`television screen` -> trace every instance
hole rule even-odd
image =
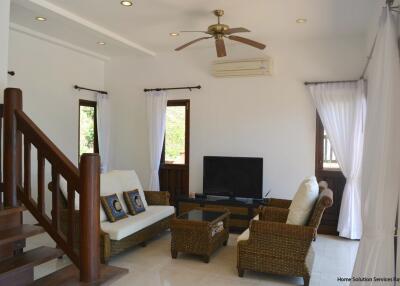
[[[203,193],[206,195],[227,196],[232,197],[247,198],[262,199],[263,170],[263,158],[228,157],[205,156],[203,164]]]

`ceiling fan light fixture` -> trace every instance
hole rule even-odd
[[[47,18],[41,16],[38,16],[34,18],[36,19],[34,20],[41,21],[44,22],[42,21],[47,21]]]
[[[122,6],[129,7],[133,5],[132,1],[121,1],[120,3]]]
[[[297,20],[296,18],[296,23],[300,24],[304,24],[307,23],[307,19],[305,18],[298,18]]]

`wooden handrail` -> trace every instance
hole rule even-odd
[[[21,201],[69,258],[80,270],[80,280],[87,283],[94,282],[100,278],[100,189],[100,158],[98,154],[83,154],[79,170],[22,110],[22,92],[18,89],[6,89],[4,103],[4,195],[6,206],[17,206]],[[61,197],[60,182],[61,175],[67,181],[68,219],[68,226],[67,233],[63,233],[60,228],[60,201]],[[80,250],[78,254],[74,249],[74,224],[79,222],[74,220],[75,205],[75,192],[81,193],[79,207],[81,212],[80,221]],[[45,187],[46,161],[50,163],[53,186],[52,191],[51,210],[51,219],[46,213]],[[32,144],[37,150],[37,173],[38,191],[36,201],[31,195],[31,148]],[[24,166],[24,182],[22,183],[22,160]],[[22,159],[22,135],[23,139],[24,158]]]

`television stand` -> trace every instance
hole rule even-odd
[[[259,200],[248,198],[243,198],[229,197],[231,198],[226,198],[218,199],[218,201],[223,202],[229,203],[242,204],[252,204],[259,203],[263,200]]]
[[[251,199],[245,200],[232,199],[228,198],[226,199],[219,197],[210,197],[203,195],[196,195],[196,197],[194,198],[186,196],[182,196],[177,198],[176,203],[177,215],[187,212],[193,209],[201,207],[206,208],[211,208],[217,210],[221,210],[226,209],[230,211],[230,232],[241,232],[248,228],[250,220],[254,218],[258,213],[259,207],[263,205],[262,200],[255,200]]]

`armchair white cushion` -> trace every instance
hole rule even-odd
[[[310,215],[314,205],[319,195],[319,186],[316,177],[312,176],[313,177],[306,178],[301,184],[296,194],[295,195],[289,208],[289,212],[286,224],[299,225],[305,225]]]

